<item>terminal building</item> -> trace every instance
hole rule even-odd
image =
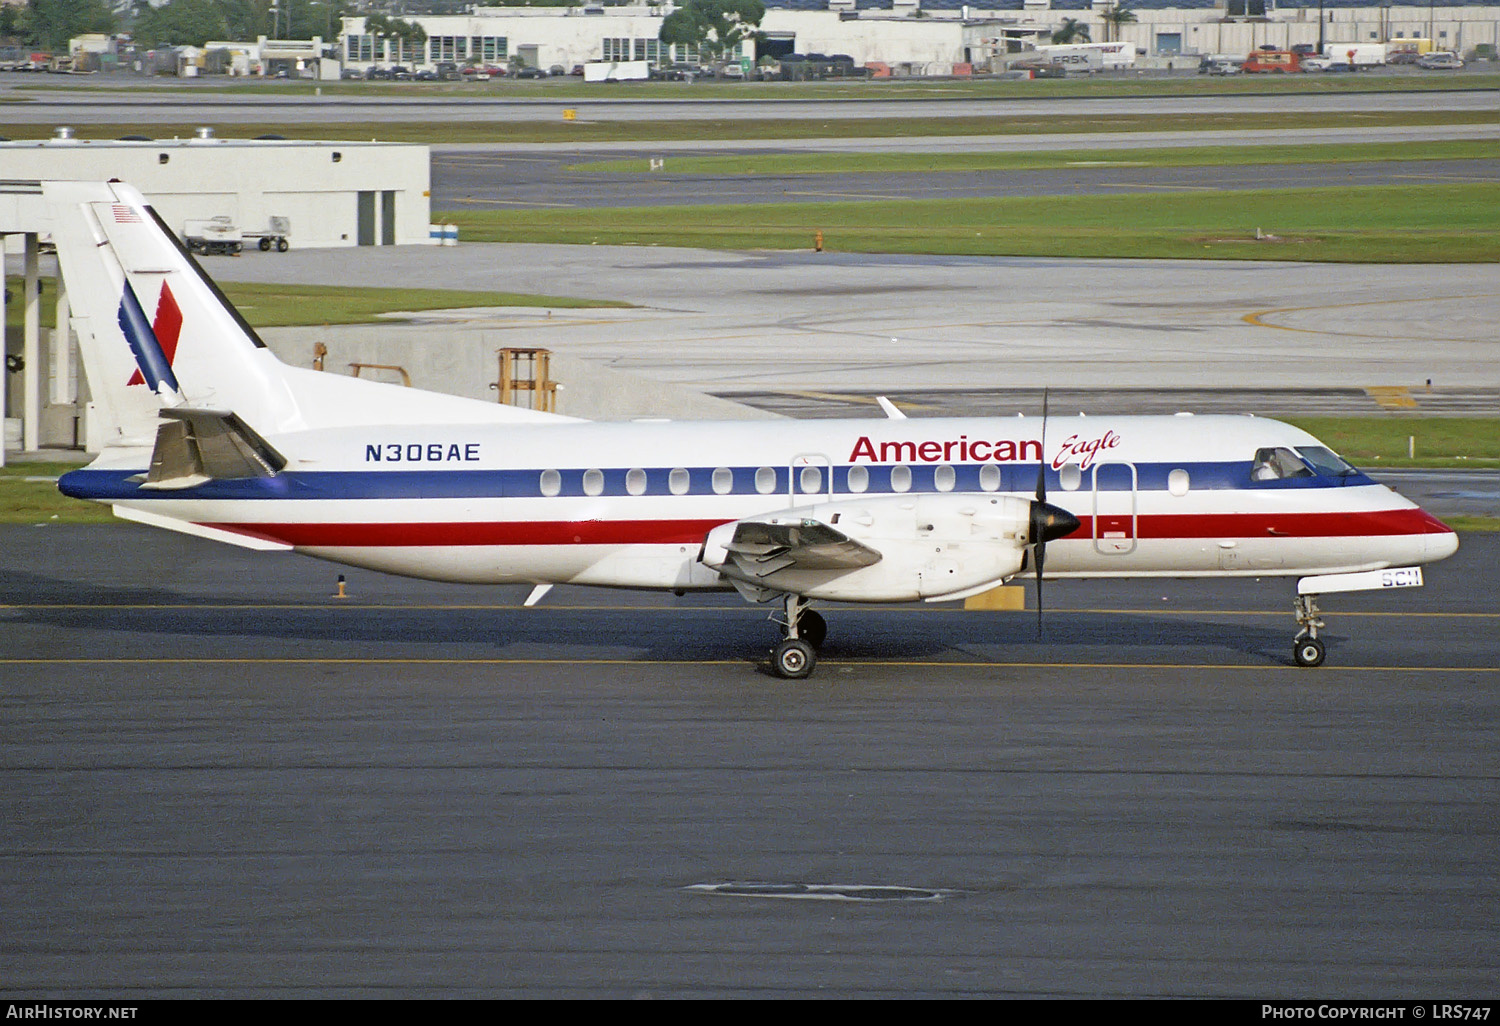
[[[896,74],[941,75],[988,69],[1011,53],[1049,39],[1068,19],[1083,25],[1094,42],[1130,42],[1146,62],[1165,67],[1173,58],[1324,42],[1360,43],[1430,39],[1432,48],[1488,56],[1500,41],[1500,4],[1444,0],[1377,2],[1346,0],[1124,0],[1133,21],[1113,20],[1117,0],[990,0],[978,4],[955,0],[768,0],[760,45],[748,41],[728,58],[756,60],[811,53],[849,55],[857,65],[884,64]],[[441,63],[504,66],[514,61],[545,70],[572,68],[591,61],[646,60],[654,63],[697,62],[704,55],[659,43],[659,32],[670,5],[602,6],[587,4],[565,8],[474,7],[468,15],[412,16],[428,35],[423,44],[369,35],[363,18],[344,18],[340,42],[345,69],[360,73],[399,64],[421,71]]]

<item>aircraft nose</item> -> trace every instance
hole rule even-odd
[[[1456,553],[1459,547],[1459,541],[1458,536],[1454,531],[1440,534],[1423,535],[1422,562],[1433,562],[1447,558]]]
[[[1080,525],[1078,518],[1065,509],[1045,502],[1033,501],[1031,505],[1030,522],[1030,539],[1032,543],[1043,543],[1067,536],[1077,530]]]

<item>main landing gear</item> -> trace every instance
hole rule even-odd
[[[1326,656],[1326,650],[1323,642],[1318,639],[1318,632],[1326,626],[1319,613],[1316,595],[1298,595],[1295,600],[1295,608],[1297,621],[1301,629],[1294,639],[1294,658],[1297,665],[1305,667],[1316,667],[1323,663]]]
[[[810,675],[816,663],[816,653],[826,637],[827,623],[821,615],[807,607],[807,600],[799,596],[787,595],[785,599],[785,620],[781,621],[783,629],[783,639],[771,650],[771,669],[775,675],[784,679],[804,679]]]

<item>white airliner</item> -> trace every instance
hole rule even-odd
[[[44,183],[93,400],[113,436],[94,463],[61,479],[69,496],[108,503],[123,518],[255,549],[288,550],[396,574],[456,582],[534,585],[530,605],[556,583],[667,590],[736,589],[751,601],[784,603],[783,638],[771,653],[772,672],[793,679],[810,674],[827,625],[806,603],[946,601],[974,595],[1019,577],[1163,577],[1298,577],[1294,660],[1310,667],[1325,659],[1316,599],[1320,593],[1420,585],[1421,565],[1454,554],[1458,538],[1446,525],[1344,462],[1314,437],[1287,424],[1251,417],[903,418],[887,403],[887,419],[768,422],[597,423],[287,366],[274,357],[135,190],[119,183]]]

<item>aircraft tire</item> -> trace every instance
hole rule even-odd
[[[798,622],[799,639],[805,642],[815,650],[820,650],[827,635],[827,622],[822,615],[812,610],[804,610],[801,615]]]
[[[803,640],[789,639],[781,642],[772,650],[771,657],[772,669],[775,675],[783,679],[794,680],[806,679],[811,673],[816,663],[816,654],[813,648]]]
[[[1294,659],[1299,666],[1308,667],[1315,667],[1320,665],[1325,661],[1326,651],[1324,644],[1316,638],[1307,637],[1297,639],[1294,645]]]

